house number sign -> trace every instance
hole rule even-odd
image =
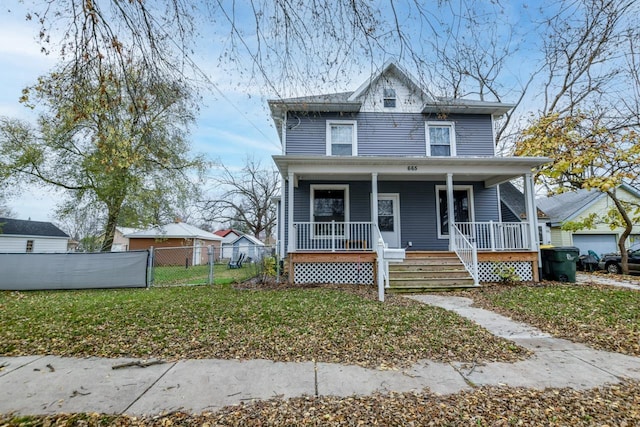
[[[409,165],[408,167],[407,165],[407,170],[412,171],[417,171],[418,169],[419,168],[415,165]]]

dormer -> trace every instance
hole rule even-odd
[[[357,89],[349,98],[349,102],[360,102],[362,106],[359,112],[376,112],[421,113],[423,105],[429,100],[426,94],[411,75],[392,62],[388,62],[378,73],[374,74]]]

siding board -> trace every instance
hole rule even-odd
[[[410,113],[369,112],[342,114],[337,113],[321,113],[311,114],[290,112],[288,120],[288,128],[286,134],[286,155],[326,155],[326,120],[357,120],[358,154],[362,156],[426,156],[425,121],[453,121],[455,125],[457,150],[457,156],[494,156],[492,121],[490,115],[473,115],[453,114],[440,117],[432,114]]]

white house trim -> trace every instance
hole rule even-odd
[[[331,128],[334,125],[352,125],[352,143],[351,156],[357,156],[358,154],[357,124],[357,120],[326,120],[326,156],[332,156],[332,151]]]
[[[344,195],[345,199],[344,201],[345,205],[344,209],[345,209],[344,215],[345,217],[344,221],[349,223],[350,219],[350,213],[349,190],[349,184],[333,184],[329,185],[321,184],[311,184],[310,187],[310,222],[314,222],[314,194],[315,190],[344,190]]]
[[[453,202],[454,191],[465,190],[467,191],[469,202],[469,222],[475,222],[473,185],[452,185],[452,174],[448,174],[447,185],[435,185],[435,191],[436,207],[437,231],[439,239],[449,239],[449,237],[452,233],[452,226],[455,219]],[[449,235],[443,234],[441,228],[439,191],[446,190],[447,192],[447,210],[449,217]]]
[[[432,156],[431,152],[431,148],[430,133],[429,131],[430,127],[448,127],[449,129],[450,141],[449,139],[450,147],[450,156],[452,157],[456,156],[456,147],[455,126],[455,122],[449,121],[426,121],[425,124],[426,146],[426,152],[427,156]]]

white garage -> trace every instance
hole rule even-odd
[[[580,254],[587,254],[590,249],[600,256],[607,253],[618,252],[617,243],[617,236],[614,234],[573,234],[573,246],[580,248]]]

